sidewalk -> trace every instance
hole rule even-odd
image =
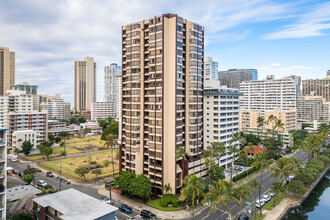
[[[290,204],[295,202],[296,200],[291,196],[289,197],[284,197],[281,202],[277,205],[270,211],[264,210],[268,212],[264,213],[266,214],[265,218],[262,220],[273,220],[280,219],[280,216],[285,208],[289,206]]]
[[[156,209],[145,204],[143,204],[123,196],[112,191],[112,199],[119,204],[124,203],[131,207],[132,207],[139,212],[143,209],[146,209],[154,213],[158,218],[175,219],[191,218],[191,213],[185,210],[171,211],[164,211]],[[109,191],[105,189],[104,185],[103,185],[99,187],[98,192],[101,195],[109,197]]]

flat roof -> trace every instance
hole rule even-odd
[[[118,208],[101,201],[86,194],[76,190],[72,188],[66,190],[52,194],[42,196],[38,198],[32,200],[37,203],[43,207],[51,207],[56,210],[63,214],[61,218],[65,220],[77,220],[75,219],[85,220],[96,219],[116,211]]]
[[[31,185],[20,185],[15,187],[9,188],[6,190],[7,196],[6,200],[7,199],[11,201],[15,201],[20,199],[26,195],[29,194],[37,195],[41,193],[41,190],[37,189],[39,188],[34,187]],[[10,167],[7,167],[7,171],[8,169]]]

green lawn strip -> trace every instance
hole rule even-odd
[[[276,198],[277,196],[275,196],[267,203],[263,206],[263,210],[264,209],[271,211],[273,209],[274,205],[275,202],[275,206],[284,198],[285,194],[282,192],[280,192],[278,196],[278,202],[277,204],[276,202],[277,198]]]
[[[252,220],[259,220],[264,218],[265,217],[264,213],[260,219],[260,212],[257,212],[256,219],[254,214],[252,217]]]
[[[154,199],[156,200],[151,200],[147,202],[147,206],[148,205],[154,208],[165,211],[174,211],[181,210],[184,208],[182,207],[164,207],[160,206],[160,199]]]
[[[33,161],[42,160],[43,158],[41,154],[37,154],[28,156],[20,157],[20,159],[27,161]],[[63,147],[53,147],[53,153],[54,154],[50,155],[50,158],[61,156],[61,155],[63,151]],[[72,154],[80,153],[85,152],[79,150],[70,148],[66,148],[66,151],[67,155]]]

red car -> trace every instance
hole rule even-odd
[[[19,173],[19,170],[15,169],[14,170],[13,168],[12,173],[17,174]]]

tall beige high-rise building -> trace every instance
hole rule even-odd
[[[302,95],[305,96],[321,96],[326,99],[327,102],[330,102],[330,69],[328,72],[327,70],[326,77],[323,79],[318,79],[302,80]]]
[[[78,112],[92,108],[91,107],[91,103],[96,101],[96,63],[95,63],[93,58],[91,57],[87,57],[82,61],[75,61],[74,80],[74,109],[77,113]]]
[[[4,95],[8,89],[9,90],[11,86],[15,85],[15,52],[13,52],[9,51],[9,48],[0,46],[0,95]]]
[[[141,21],[130,24],[122,27],[122,88],[123,92],[122,119],[122,142],[120,150],[120,170],[130,170],[138,174],[145,174],[154,184],[155,193],[161,194],[164,184],[170,184],[174,193],[178,191],[182,185],[182,179],[185,175],[195,173],[199,176],[204,176],[202,155],[203,147],[203,67],[204,45],[204,27],[173,14],[163,14]],[[186,159],[182,168],[182,158],[176,160],[176,153],[180,146],[184,147],[187,153]]]

